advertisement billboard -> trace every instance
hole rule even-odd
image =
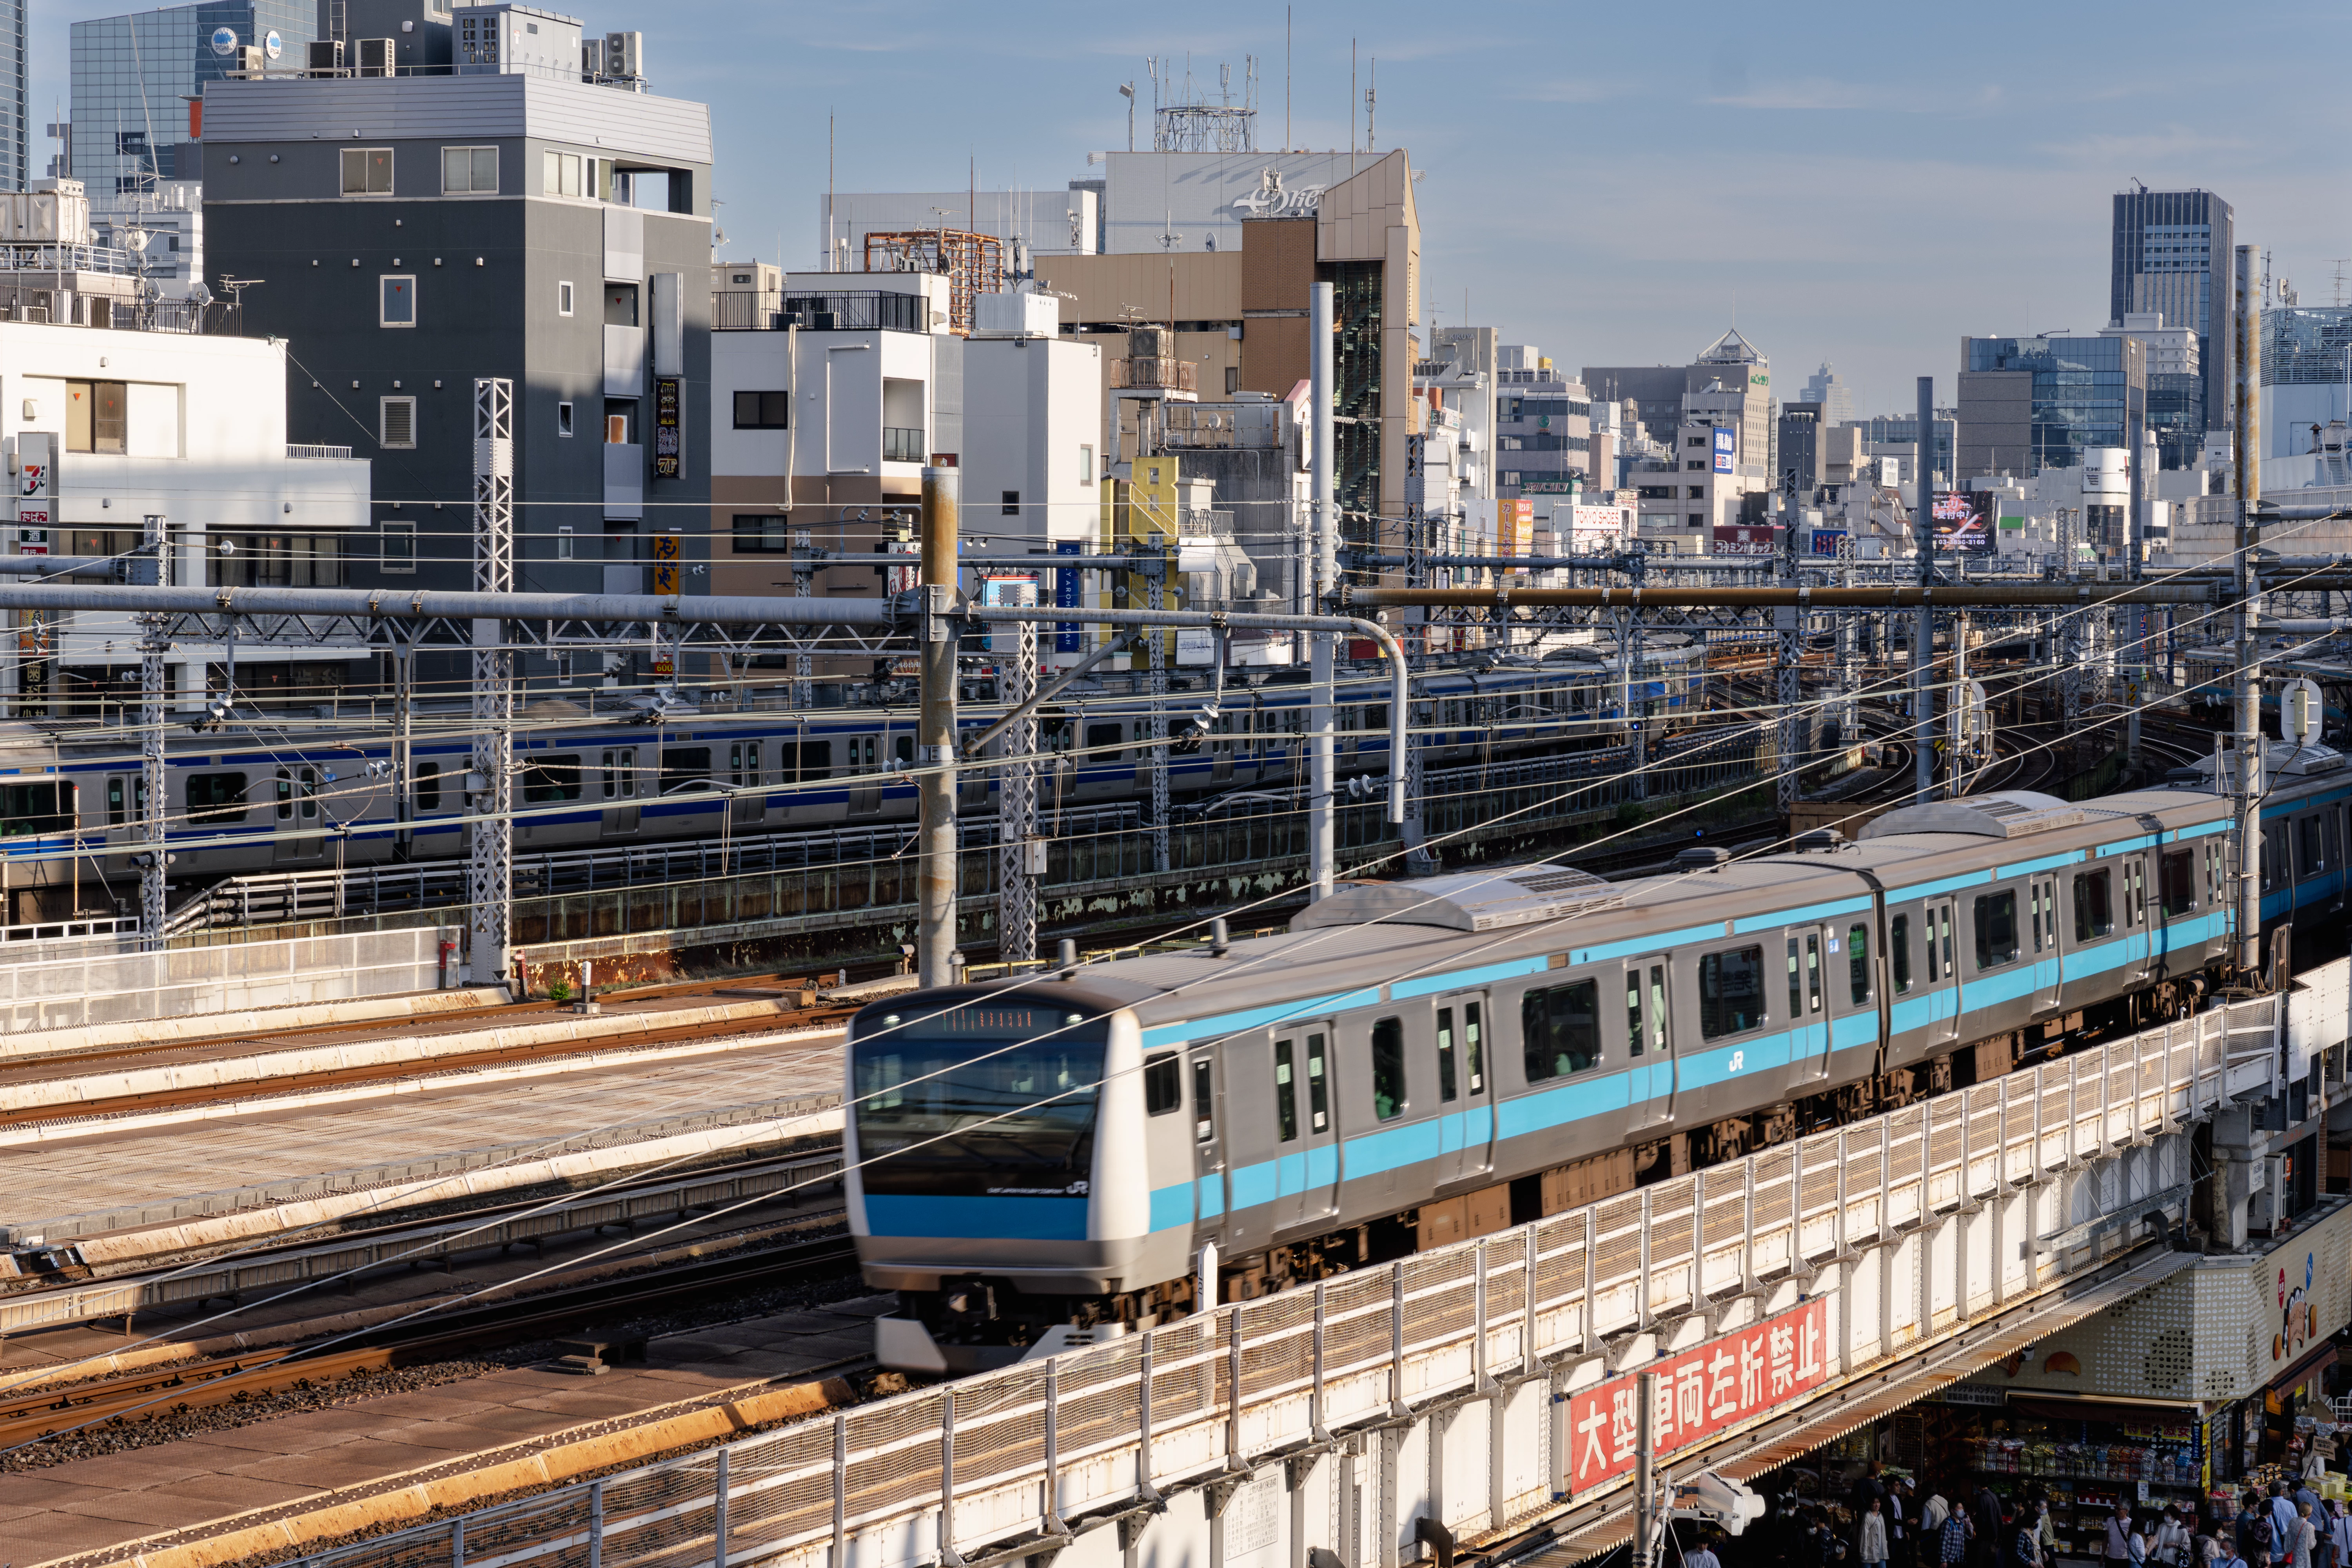
[[[1716,525],[1713,529],[1713,553],[1720,555],[1769,556],[1777,552],[1779,530],[1770,524],[1740,524],[1737,525]]]
[[[1573,553],[1612,553],[1622,548],[1625,540],[1634,533],[1633,509],[1613,505],[1592,505],[1578,504],[1569,518]],[[1558,511],[1554,513],[1555,526],[1561,521]]]
[[[1732,474],[1736,448],[1735,431],[1726,427],[1713,427],[1713,471],[1717,474]]]
[[[1816,528],[1811,531],[1810,536],[1811,553],[1818,556],[1836,557],[1840,545],[1848,536],[1848,531]]]
[[[1816,1298],[1769,1320],[1643,1366],[1658,1376],[1651,1423],[1657,1456],[1664,1458],[1778,1408],[1801,1402],[1828,1383],[1832,1372],[1827,1299]],[[1639,1376],[1629,1373],[1601,1383],[1570,1395],[1570,1492],[1579,1496],[1633,1468],[1639,1417]]]
[[[1535,501],[1525,499],[1506,499],[1497,501],[1497,526],[1496,552],[1505,555],[1527,555],[1532,552]]]
[[[1996,497],[1990,493],[1937,491],[1932,498],[1930,519],[1937,549],[1953,551],[1990,551],[1995,547],[1994,528]]]

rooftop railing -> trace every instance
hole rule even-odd
[[[773,289],[717,290],[712,293],[711,326],[713,331],[782,331],[791,326],[812,331],[865,331],[881,330],[920,332],[928,331],[927,300],[922,295],[877,290],[845,290],[811,293]]]

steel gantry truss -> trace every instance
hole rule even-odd
[[[476,730],[472,760],[474,809],[488,822],[468,834],[467,900],[471,936],[470,972],[477,984],[506,973],[512,879],[511,833],[504,827],[512,815],[511,740],[514,659],[501,619],[484,616],[472,623],[472,709]],[[478,594],[509,595],[513,587],[512,381],[503,378],[478,378],[474,384],[473,587]]]
[[[1025,962],[1037,958],[1038,882],[1044,843],[1037,836],[1036,798],[1038,728],[1034,709],[1026,705],[1038,689],[1038,626],[1024,621],[1015,626],[1013,656],[1000,675],[1000,700],[1016,715],[1001,738],[1005,763],[1001,771],[999,847],[1000,872],[999,955],[1007,962]]]
[[[168,795],[164,726],[168,703],[166,658],[171,643],[160,616],[142,615],[136,617],[141,629],[142,747],[141,798],[137,814],[142,824],[144,847],[140,858],[142,946],[152,950],[163,946],[166,915],[168,854]],[[166,518],[150,513],[142,519],[143,556],[134,563],[134,574],[149,585],[162,586],[169,578]]]

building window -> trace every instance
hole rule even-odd
[[[1080,456],[1078,482],[1083,486],[1091,487],[1095,482],[1095,447],[1088,444],[1082,444],[1079,447]]]
[[[582,194],[583,159],[579,154],[561,153],[550,150],[544,153],[544,195],[579,197]]]
[[[631,283],[608,283],[604,285],[604,321],[607,325],[638,326],[639,322],[637,285]]]
[[[66,447],[68,451],[121,454],[127,449],[127,384],[118,382],[67,382]]]
[[[605,419],[605,443],[609,445],[629,445],[629,419],[625,413],[608,413]]]
[[[733,548],[736,554],[782,553],[790,550],[788,515],[778,512],[763,514],[734,514],[732,533]]]
[[[574,433],[574,405],[569,401],[560,401],[557,405],[558,436],[570,438]]]
[[[1225,366],[1223,371],[1225,394],[1229,396],[1236,395],[1239,389],[1238,383],[1239,373],[1238,366]]]
[[[380,446],[386,448],[411,448],[415,447],[415,416],[416,399],[407,396],[381,398],[380,403]]]
[[[496,146],[446,147],[442,148],[443,194],[496,194],[499,188],[499,150]]]
[[[380,278],[380,325],[386,328],[413,328],[416,323],[415,302],[415,280],[413,275],[384,275]]]
[[[1705,526],[1705,513],[1690,513],[1687,518],[1688,526],[1695,529]]]
[[[1001,515],[1019,518],[1022,509],[1019,490],[1003,490],[1001,494]]]
[[[560,316],[570,317],[574,314],[574,284],[568,280],[562,280],[558,286],[558,308]]]
[[[556,557],[559,561],[571,561],[574,559],[574,529],[570,526],[560,526],[557,531]]]
[[[414,522],[401,520],[387,520],[383,523],[380,569],[385,574],[410,574],[415,571],[415,534]]]
[[[734,427],[740,429],[784,429],[789,426],[790,393],[783,391],[739,391],[733,393]]]
[[[393,192],[393,148],[344,148],[341,153],[341,192],[344,195],[389,195]]]
[[[1687,487],[1687,499],[1694,500],[1702,500],[1706,499],[1706,491],[1704,486],[1694,485]]]

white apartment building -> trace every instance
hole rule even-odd
[[[237,337],[0,321],[0,444],[11,477],[10,552],[116,558],[141,545],[146,516],[165,519],[171,583],[182,585],[340,586],[357,548],[395,550],[394,538],[370,539],[370,465],[341,447],[287,444],[288,345]],[[0,679],[19,714],[136,692],[140,634],[127,615],[24,615],[15,626],[21,655]],[[238,692],[257,697],[282,686],[293,663],[346,663],[373,658],[362,646],[242,643],[236,653]],[[221,646],[178,643],[166,667],[176,704],[194,707],[206,687],[206,665],[226,662]]]
[[[2100,336],[2128,336],[2140,339],[2145,350],[2147,374],[2151,377],[2159,374],[2200,375],[2201,370],[2198,332],[2187,327],[2167,327],[2162,312],[2134,312],[2124,315],[2120,323],[2101,329]]]
[[[1059,300],[1050,294],[1021,293],[978,296],[973,331],[962,346],[961,534],[968,540],[986,539],[992,553],[1047,552],[1062,542],[1092,540],[1100,529],[1098,444],[1104,428],[1101,349],[1097,342],[1059,334]]]

